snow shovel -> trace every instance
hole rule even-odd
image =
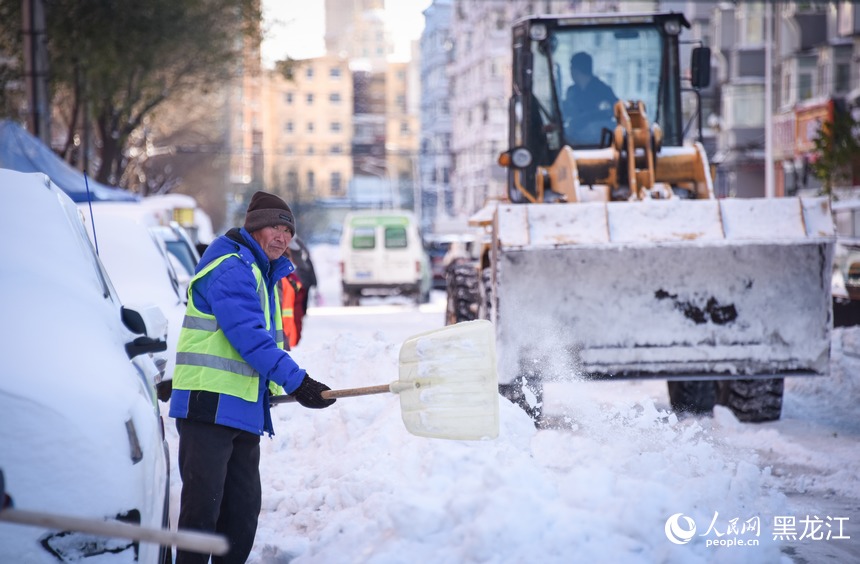
[[[499,433],[499,398],[495,348],[495,337],[492,324],[484,319],[455,324],[416,335],[403,342],[399,356],[399,380],[386,385],[325,391],[321,395],[329,399],[387,393],[399,394],[402,419],[408,431],[416,436],[461,440],[495,439]],[[273,404],[296,401],[292,396],[282,395],[271,398]]]
[[[223,536],[193,531],[174,531],[146,527],[118,521],[109,521],[43,512],[9,508],[2,508],[5,501],[5,490],[3,474],[0,470],[0,521],[63,531],[76,531],[104,537],[113,537],[153,543],[165,546],[174,546],[179,549],[207,554],[220,555],[226,554],[229,549],[229,543]]]

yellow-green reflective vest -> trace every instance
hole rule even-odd
[[[260,374],[247,363],[230,343],[219,326],[214,315],[201,312],[194,304],[192,289],[195,283],[229,257],[241,258],[237,253],[231,253],[215,259],[193,277],[189,284],[187,309],[177,346],[176,365],[173,377],[173,388],[183,390],[200,390],[231,395],[252,402],[258,401]],[[252,263],[251,267],[256,280],[256,289],[265,317],[266,330],[271,330],[271,321],[268,291],[258,264]],[[284,336],[279,302],[275,300],[276,341],[279,348],[284,349]],[[269,389],[274,394],[283,393],[283,389],[274,382],[269,382]]]

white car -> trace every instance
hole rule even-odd
[[[146,303],[157,305],[168,319],[167,351],[157,356],[164,367],[164,384],[172,383],[172,376],[175,365],[175,354],[179,333],[185,312],[187,280],[179,274],[163,239],[153,230],[155,226],[144,208],[135,203],[93,202],[91,207],[86,204],[78,204],[78,209],[84,214],[87,232],[95,245],[123,303],[131,305]],[[168,397],[170,387],[160,386],[162,401]]]
[[[150,353],[165,349],[166,319],[156,307],[127,308],[122,304],[85,231],[81,213],[70,198],[40,173],[22,173],[0,169],[0,236],[5,242],[0,263],[0,308],[3,326],[0,354],[0,468],[15,509],[103,521],[117,520],[152,528],[168,527],[169,464],[167,447],[155,392],[156,368]],[[55,563],[59,561],[169,563],[170,549],[147,543],[0,521],[0,562]]]
[[[196,268],[201,256],[186,229],[176,222],[172,221],[165,225],[159,225],[150,227],[151,232],[164,243],[169,259],[176,272],[181,296],[187,301],[187,292],[188,286],[195,273]]]

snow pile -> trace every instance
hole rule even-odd
[[[398,397],[391,394],[341,399],[331,408],[315,412],[288,403],[274,408],[276,436],[262,439],[263,508],[250,564],[330,562],[404,563],[411,562],[490,562],[494,563],[595,561],[600,562],[791,562],[783,553],[799,545],[773,540],[775,515],[806,515],[782,492],[821,494],[829,489],[846,496],[858,494],[857,436],[826,437],[810,418],[821,404],[844,405],[860,394],[860,366],[835,345],[833,387],[825,378],[788,380],[784,420],[764,425],[740,424],[727,409],[717,408],[713,417],[678,418],[668,410],[665,382],[566,382],[574,388],[562,430],[536,430],[522,409],[500,400],[501,435],[495,441],[449,441],[411,436],[402,424]],[[438,293],[429,309],[413,309],[401,316],[379,315],[396,307],[311,308],[302,341],[292,355],[316,377],[334,388],[369,386],[396,380],[400,345],[410,335],[443,326],[444,306]],[[321,285],[315,303],[336,306],[340,300],[335,246],[311,249]],[[685,545],[667,539],[670,518],[678,513],[696,524],[695,536]],[[180,486],[175,463],[176,433],[171,420],[167,426],[173,460],[172,510],[176,516]],[[845,546],[851,541],[799,542],[801,549],[819,550]],[[721,539],[758,539],[759,546],[707,546]],[[840,333],[838,341],[857,354],[858,332]],[[738,530],[757,523],[760,535],[731,533],[732,521]],[[839,416],[857,420],[856,406]],[[830,508],[833,516],[847,516],[844,510]]]

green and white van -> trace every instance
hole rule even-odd
[[[343,304],[351,306],[358,305],[361,296],[379,296],[402,295],[413,297],[417,303],[425,303],[429,301],[431,282],[429,260],[420,235],[415,217],[411,212],[400,210],[362,210],[348,213],[345,219],[340,243]]]

